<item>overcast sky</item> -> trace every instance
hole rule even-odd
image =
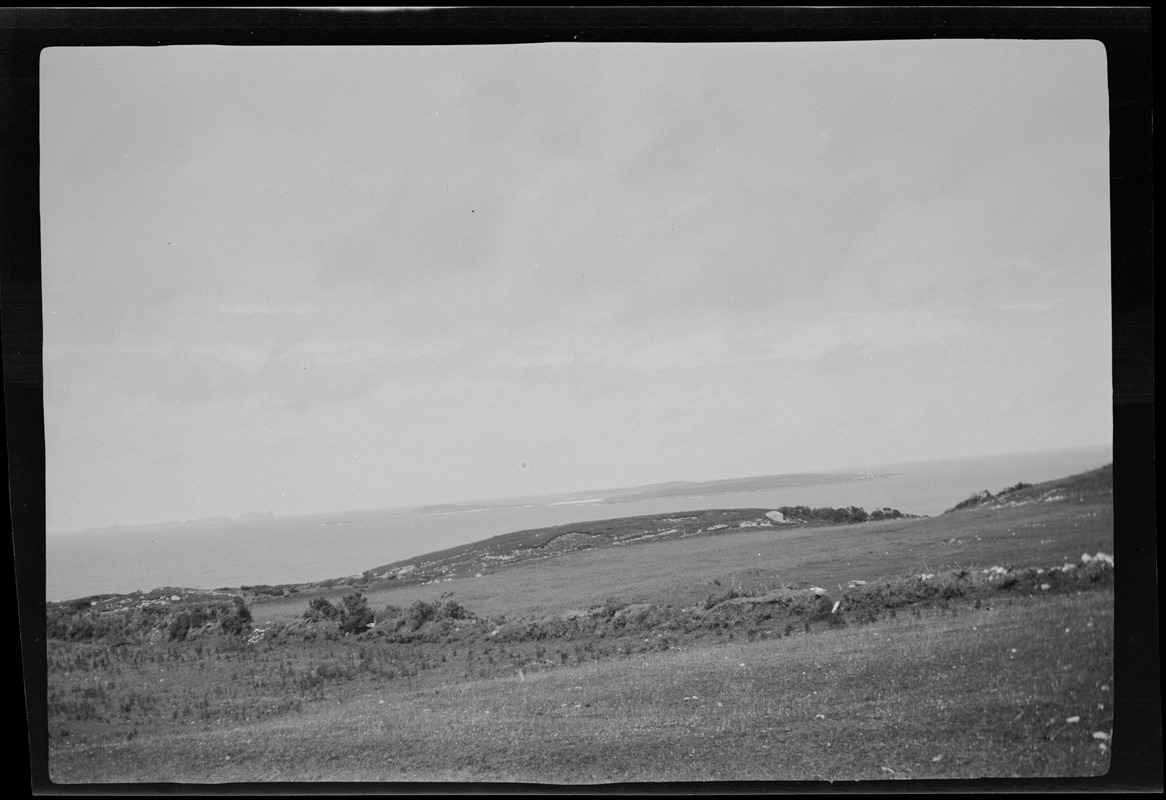
[[[777,44],[580,44],[383,48],[54,48],[42,54],[42,210],[47,521],[49,531],[272,510],[279,514],[380,507],[1108,443],[1112,440],[1107,88],[1104,47],[1089,41],[929,41]]]

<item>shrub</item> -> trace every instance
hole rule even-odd
[[[286,592],[284,587],[280,586],[262,585],[244,585],[240,587],[240,591],[256,594],[261,594],[275,596],[284,596]]]
[[[462,605],[451,599],[448,599],[441,608],[439,616],[446,619],[456,620],[461,619],[466,619],[472,616]]]
[[[252,614],[241,597],[234,597],[234,607],[221,621],[221,627],[224,632],[233,635],[241,635],[251,631]]]
[[[324,597],[316,597],[309,602],[308,609],[303,615],[305,619],[312,621],[333,620],[340,616],[340,610]]]
[[[992,493],[987,490],[983,490],[958,503],[953,507],[944,512],[945,514],[964,509],[975,507],[988,502],[994,499]]]
[[[428,622],[442,621],[448,631],[454,620],[473,619],[474,615],[466,608],[452,599],[448,599],[448,595],[444,595],[439,600],[431,601],[415,600],[404,612],[404,620],[412,630],[417,630]],[[393,612],[397,616],[401,611],[390,606],[385,613]],[[505,619],[499,619],[494,622],[499,627],[505,624]]]
[[[903,516],[900,512],[890,509],[884,509],[869,515],[863,508],[854,506],[839,508],[828,507],[812,508],[804,506],[782,506],[777,509],[790,521],[827,523],[834,524],[857,524],[865,522],[871,519],[881,519],[887,517],[889,512],[893,512],[890,516]]]
[[[612,597],[605,600],[605,601],[602,607],[601,615],[610,619],[614,614],[625,606],[624,602],[618,598]]]
[[[47,634],[49,638],[71,641],[88,641],[101,638],[111,630],[109,622],[92,613],[76,614],[65,613],[58,609],[50,608],[47,617]]]
[[[345,672],[337,663],[330,661],[325,661],[311,670],[310,677],[326,680],[336,680],[345,677]]]
[[[374,621],[379,624],[392,619],[399,619],[404,616],[404,611],[400,608],[391,604],[389,604],[375,614]]]
[[[421,600],[416,600],[410,605],[406,611],[406,620],[412,629],[415,630],[419,628],[428,621],[435,618],[437,614],[437,604],[428,602]]]
[[[344,597],[340,611],[340,630],[346,633],[357,633],[367,629],[368,625],[374,621],[374,614],[368,604],[367,600],[360,591],[356,591]]]
[[[200,608],[182,610],[174,615],[167,629],[170,639],[176,641],[185,641],[191,629],[200,627],[208,622],[208,616],[205,610]]]

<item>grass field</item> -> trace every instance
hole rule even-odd
[[[681,650],[608,658],[598,662],[480,680],[451,680],[437,672],[413,683],[343,679],[293,713],[252,722],[208,721],[146,728],[144,733],[109,741],[62,744],[53,754],[53,780],[221,782],[248,781],[512,781],[545,783],[1073,776],[1105,774],[1112,726],[1112,593],[1099,590],[1052,597],[1023,597],[1002,606],[933,608],[868,625],[767,641],[703,644]],[[248,672],[240,661],[235,681]]]
[[[62,604],[58,613],[77,617],[48,642],[50,774],[57,783],[295,781],[453,781],[576,784],[677,781],[768,781],[1095,776],[1108,770],[1113,731],[1113,562],[1082,563],[1081,553],[1113,552],[1112,501],[1103,491],[1069,492],[1072,481],[1041,486],[941,517],[831,527],[793,526],[561,553],[485,574],[426,584],[362,586],[378,617],[361,635],[342,635],[338,623],[303,620],[311,596],[339,601],[355,588],[337,585],[286,596],[249,595],[251,621],[239,635],[226,635],[215,617],[176,640],[167,598],[100,613],[86,603]],[[409,617],[418,603],[452,599],[470,613]],[[129,619],[122,628],[85,628],[84,620]]]
[[[402,607],[417,599],[432,600],[450,591],[465,605],[484,615],[529,616],[560,613],[599,604],[614,596],[633,602],[656,602],[687,606],[731,584],[749,588],[799,582],[833,589],[852,580],[875,580],[888,576],[940,571],[950,567],[984,568],[997,565],[1050,565],[1078,560],[1082,552],[1113,551],[1113,504],[1091,499],[1085,503],[1043,503],[998,509],[975,509],[933,518],[875,522],[854,526],[744,530],[727,535],[576,552],[565,556],[518,564],[500,572],[421,585],[375,587],[363,590],[373,607],[391,603]],[[284,598],[256,597],[251,606],[257,620],[286,621],[302,616],[308,594]],[[338,586],[318,593],[337,601],[352,588]]]

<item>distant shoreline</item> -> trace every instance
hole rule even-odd
[[[340,512],[284,517],[260,521],[237,520],[223,524],[126,527],[99,532],[51,535],[46,538],[45,593],[52,600],[105,592],[122,593],[157,586],[219,587],[252,584],[297,584],[361,572],[372,564],[385,564],[511,532],[609,518],[681,512],[715,507],[776,509],[780,506],[859,506],[868,509],[890,506],[909,514],[935,515],[983,489],[995,492],[1020,481],[1032,483],[1093,469],[1112,459],[1107,451],[1096,448],[996,458],[979,457],[899,466],[899,472],[870,470],[890,477],[826,481],[768,490],[731,492],[722,484],[717,495],[694,493],[711,487],[688,483],[684,488],[694,496],[674,494],[645,500],[637,497],[604,495],[609,502],[534,506],[529,499],[511,498],[512,506],[490,509],[479,502],[458,510],[446,505],[444,513],[417,513],[417,508]],[[554,497],[551,501],[594,500],[599,494]]]
[[[388,514],[428,514],[470,511],[480,511],[554,505],[614,504],[658,497],[707,496],[745,491],[773,490],[898,477],[908,469],[933,465],[1037,457],[1053,457],[1075,453],[1109,453],[1105,460],[1112,460],[1113,444],[1097,444],[1010,453],[949,457],[855,465],[820,471],[803,471],[700,481],[672,481],[629,487],[561,492],[515,497],[481,498],[455,502],[302,512],[277,515],[273,512],[247,512],[236,516],[218,515],[182,520],[117,524],[45,532],[50,536],[242,523],[315,517],[346,517]],[[787,478],[786,482],[760,487],[741,488],[739,484],[770,481]],[[700,491],[700,486],[726,485],[724,489]],[[787,482],[791,478],[813,477],[813,481]]]
[[[612,505],[658,499],[700,497],[760,491],[770,491],[872,480],[895,476],[899,473],[845,472],[826,473],[790,473],[696,482],[676,482],[593,493],[573,493],[565,497],[559,494],[526,497],[504,502],[489,502],[457,503],[423,506],[413,510],[417,514],[464,513],[539,506],[596,505]],[[588,494],[588,497],[576,498],[574,494]]]

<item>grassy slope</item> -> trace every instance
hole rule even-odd
[[[458,601],[482,615],[527,616],[558,613],[599,604],[610,597],[686,606],[721,590],[717,587],[741,584],[744,589],[790,582],[803,582],[829,588],[854,580],[873,580],[887,576],[939,570],[946,566],[1043,565],[1077,561],[1083,552],[1113,551],[1112,500],[1092,493],[1004,508],[982,507],[926,519],[867,523],[855,526],[817,527],[790,526],[741,530],[723,535],[572,552],[551,558],[517,564],[479,578],[467,577],[426,585],[364,590],[374,608],[390,603],[403,607],[415,599],[431,600],[451,591]],[[281,598],[257,597],[252,607],[256,620],[282,621],[299,617],[307,605],[304,596]],[[321,593],[335,601],[352,590],[346,586]]]
[[[187,644],[117,654],[95,677],[81,666],[102,659],[100,645],[62,645],[49,678],[61,702],[86,697],[91,678],[114,687],[126,718],[68,724],[87,734],[52,741],[53,776],[60,781],[407,780],[510,780],[582,783],[597,781],[1009,776],[1102,774],[1109,757],[1092,733],[1109,731],[1112,664],[1112,589],[1015,599],[981,608],[956,604],[842,629],[746,642],[744,636],[686,641],[677,649],[619,657],[609,641],[602,659],[586,649],[546,670],[486,679],[445,665],[445,652],[427,651],[422,657],[444,665],[401,681],[366,676],[325,685],[304,702],[251,719],[213,710],[252,707],[260,693],[272,704],[288,702],[287,677],[323,654],[355,653],[360,641],[244,649],[210,659]],[[374,608],[453,591],[460,602],[483,616],[531,617],[594,605],[611,596],[686,606],[739,581],[745,589],[792,581],[824,586],[953,566],[1050,566],[1098,551],[1113,552],[1112,501],[1103,479],[1087,478],[1076,493],[1039,489],[1024,505],[984,506],[935,518],[834,528],[779,528],[580,552],[521,564],[478,578],[368,592]],[[299,618],[307,604],[304,596],[255,599],[255,621]],[[213,703],[198,720],[178,710],[201,697]],[[514,654],[477,652],[475,666]],[[155,701],[174,709],[173,720],[149,709]]]
[[[507,678],[437,683],[342,686],[301,712],[252,723],[174,728],[100,746],[63,746],[53,755],[54,780],[221,782],[246,781],[501,781],[572,783],[645,781],[782,780],[1068,776],[1104,774],[1108,766],[1108,746],[1093,734],[1112,732],[1112,593],[1102,590],[1046,599],[1021,598],[1003,607],[905,614],[871,625],[773,641],[702,646],[678,652],[626,657]]]

